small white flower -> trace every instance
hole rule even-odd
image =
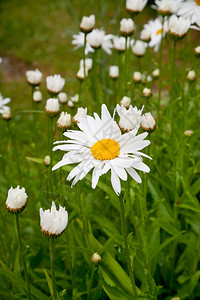
[[[138,13],[142,11],[147,3],[148,0],[126,0],[126,8],[129,12],[134,13]]]
[[[26,206],[27,198],[28,197],[23,186],[20,190],[20,188],[18,185],[17,188],[13,189],[12,187],[9,189],[7,199],[5,205],[7,210],[12,213],[18,213],[22,211],[25,207]]]
[[[197,46],[194,50],[196,56],[199,57],[200,57],[200,46]]]
[[[85,16],[84,15],[80,24],[80,30],[84,32],[84,33],[88,33],[91,32],[95,25],[95,16],[93,15],[88,16],[90,17]]]
[[[71,96],[71,101],[75,103],[77,103],[79,100],[79,94],[74,95],[72,98]]]
[[[132,47],[132,51],[136,56],[141,57],[145,54],[146,50],[146,43],[142,41],[139,40],[138,39]]]
[[[42,100],[42,95],[41,91],[37,90],[35,92],[34,90],[33,96],[33,100],[36,102],[41,102]]]
[[[85,75],[87,79],[88,75],[88,70],[89,69],[85,68],[85,72],[84,73],[84,68],[82,68],[84,67],[80,68],[76,75],[79,80],[84,80],[85,79]]]
[[[59,106],[59,102],[57,98],[51,98],[46,101],[45,111],[46,111],[48,115],[53,117],[58,114],[60,110]]]
[[[154,51],[157,52],[160,46],[161,41],[162,39],[162,35],[165,36],[165,35],[168,30],[168,22],[166,21],[165,20],[163,28],[162,26],[162,17],[160,17],[154,20],[150,20],[147,24],[144,25],[144,30],[148,31],[150,33],[151,39],[149,43],[150,48],[151,47],[154,47]]]
[[[190,21],[191,20],[180,17],[178,17],[174,15],[172,15],[169,20],[169,33],[170,33],[172,37],[179,38],[181,38],[185,36],[188,31],[190,27]]]
[[[92,58],[86,58],[85,61],[85,66],[88,70],[89,72],[92,68],[93,62]],[[84,67],[84,61],[82,58],[80,61],[79,67],[80,69]]]
[[[34,72],[34,70],[27,71],[26,74],[27,82],[31,85],[35,86],[40,85],[42,78],[43,75],[42,74],[37,68]]]
[[[158,78],[160,74],[160,70],[158,69],[159,68],[155,69],[152,73],[153,78],[157,79]]]
[[[119,67],[117,66],[110,66],[109,69],[109,76],[113,79],[117,79],[119,76]]]
[[[141,121],[142,121],[142,117],[141,115],[143,110],[143,106],[141,110],[140,110],[135,106],[134,108],[131,104],[129,107],[129,109],[127,109],[123,106],[121,106],[117,105],[117,112],[120,118],[119,123],[119,127],[124,131],[130,131],[136,128],[137,129],[139,129]]]
[[[68,128],[70,128],[71,124],[71,115],[66,112],[65,114],[65,112],[61,112],[61,114],[58,120],[57,121],[57,126],[62,129],[65,130]]]
[[[133,81],[137,83],[141,82],[142,80],[142,74],[139,72],[137,71],[133,73]]]
[[[196,72],[193,70],[192,70],[188,72],[187,76],[187,80],[191,82],[195,81],[196,79]]]
[[[75,123],[79,123],[81,119],[86,117],[87,113],[87,108],[85,108],[79,107],[77,111],[77,114],[73,117],[72,121]]]
[[[131,102],[131,98],[126,96],[124,96],[120,102],[120,105],[122,105],[126,108],[128,108],[129,107]]]
[[[6,106],[3,107],[2,117],[3,119],[8,121],[9,120],[13,117],[12,116],[10,107]]]
[[[9,98],[5,98],[5,100],[0,92],[0,114],[2,114],[4,109],[6,106],[6,104],[10,103],[11,99]]]
[[[120,21],[120,33],[126,36],[133,34],[135,28],[133,20],[129,18],[128,19],[124,18]]]
[[[64,79],[59,75],[56,75],[52,76],[48,76],[46,77],[46,81],[47,89],[50,93],[57,94],[62,90],[65,84],[65,79]]]
[[[76,36],[74,33],[72,43],[75,47],[74,50],[79,49],[79,48],[84,46],[84,34],[83,32],[79,32],[78,36],[77,34]],[[95,52],[95,51],[90,45],[88,41],[86,39],[85,55],[89,54],[87,53],[91,53]]]
[[[182,4],[182,0],[155,0],[155,4],[157,5],[152,5],[152,7],[156,9],[158,12],[159,13],[164,15],[168,15],[176,13],[179,8],[180,8]]]
[[[97,49],[101,47],[107,54],[111,54],[112,52],[111,50],[113,46],[111,41],[113,37],[114,36],[110,34],[106,35],[104,30],[100,29],[94,29],[89,35],[88,33],[87,40],[91,47],[92,47],[95,49]]]
[[[68,221],[68,213],[65,209],[65,208],[60,205],[59,206],[59,210],[56,209],[56,206],[54,202],[52,201],[51,211],[50,209],[43,211],[42,207],[41,209],[40,207],[40,227],[43,234],[49,237],[57,237],[61,235],[65,229],[67,225]]]
[[[196,23],[200,28],[200,0],[188,0],[186,1],[181,3],[180,7],[179,8],[177,13],[178,15],[183,17],[184,18],[189,18],[191,24],[195,24]]]
[[[144,87],[143,92],[144,97],[145,97],[149,98],[152,94],[152,93],[151,89],[147,88],[145,88]]]
[[[151,39],[151,31],[149,27],[146,25],[148,24],[144,25],[144,27],[140,34],[140,39],[144,41],[145,42],[149,42]]]
[[[68,98],[67,94],[65,92],[61,92],[58,94],[58,98],[59,102],[63,104],[67,102]]]
[[[141,128],[145,131],[152,132],[154,131],[156,127],[156,123],[154,118],[153,117],[150,112],[149,113],[145,113],[143,116],[143,118],[141,124]]]
[[[144,140],[148,133],[144,133],[136,136],[137,128],[122,135],[120,128],[111,116],[105,104],[103,104],[101,108],[101,118],[94,112],[94,117],[88,116],[82,117],[79,123],[77,124],[80,130],[70,130],[64,133],[64,136],[71,140],[56,142],[61,144],[54,147],[52,151],[59,150],[66,151],[61,161],[54,166],[52,170],[55,170],[65,165],[79,163],[68,175],[67,180],[73,179],[72,186],[73,186],[80,180],[82,180],[93,168],[92,179],[92,188],[96,188],[99,178],[110,170],[111,172],[111,184],[116,194],[119,195],[121,191],[121,186],[120,179],[126,181],[129,174],[135,181],[140,183],[141,179],[135,169],[145,172],[149,172],[150,171],[149,167],[142,162],[141,156],[147,156],[139,151],[149,145],[150,141]]]

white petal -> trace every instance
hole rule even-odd
[[[132,168],[127,168],[126,170],[129,174],[136,182],[141,183],[142,182],[140,177],[136,171]]]
[[[121,185],[120,180],[115,171],[112,167],[111,170],[111,183],[114,190],[117,195],[119,196],[119,195],[121,191]]]

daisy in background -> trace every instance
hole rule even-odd
[[[73,36],[72,45],[75,45],[74,50],[76,50],[84,46],[84,34],[83,32],[79,32],[79,34],[74,34]],[[86,42],[85,55],[88,55],[88,53],[92,53],[96,51],[90,46],[90,45],[87,40]]]
[[[167,19],[165,22],[164,20],[164,25],[162,26],[163,21],[162,17],[159,17],[154,20],[150,20],[147,24],[144,25],[144,28],[142,32],[141,33],[141,39],[145,40],[142,37],[143,34],[144,36],[144,31],[148,33],[150,37],[149,46],[149,47],[153,47],[155,52],[157,52],[159,49],[162,37],[162,36],[164,37],[168,30],[168,24]]]
[[[152,9],[153,8],[157,10],[159,14],[166,15],[170,15],[176,13],[178,9],[179,9],[182,4],[182,1],[184,0],[155,0],[155,4],[157,5],[152,5]]]
[[[66,151],[61,161],[56,164],[53,168],[53,171],[65,165],[77,163],[79,164],[71,170],[66,180],[73,180],[72,185],[73,186],[80,180],[82,180],[93,168],[92,177],[92,189],[96,188],[99,178],[104,174],[111,170],[111,184],[116,194],[119,195],[121,191],[121,186],[120,179],[127,181],[127,173],[136,181],[140,183],[141,179],[135,169],[145,172],[149,172],[150,170],[148,166],[142,162],[141,156],[147,156],[139,151],[150,144],[150,141],[146,140],[147,132],[136,136],[138,130],[137,128],[122,135],[120,128],[111,116],[105,104],[103,104],[101,108],[101,119],[95,112],[94,117],[88,116],[82,117],[77,124],[80,130],[69,130],[63,134],[70,140],[55,142],[62,145],[54,146],[53,151],[58,150]]]
[[[196,23],[200,28],[200,0],[188,0],[186,1],[181,3],[181,4],[177,12],[178,15],[183,17],[185,18],[189,18],[191,24],[195,24]]]
[[[7,107],[6,104],[10,103],[11,99],[9,98],[5,98],[5,100],[0,92],[0,113],[1,115],[6,107]]]
[[[144,108],[144,105],[141,110],[137,110],[139,109],[135,106],[134,108],[131,104],[127,110],[124,106],[117,105],[116,110],[117,108],[117,112],[120,118],[119,122],[119,126],[121,129],[121,130],[125,132],[130,131],[134,129],[138,130],[140,126],[140,124],[143,118],[142,116],[142,112]]]
[[[142,11],[146,5],[148,0],[126,0],[126,10],[130,12],[132,14],[136,14]]]
[[[111,49],[113,48],[112,41],[113,35],[111,34],[106,35],[105,31],[102,29],[94,29],[92,32],[87,35],[87,40],[89,44],[92,48],[97,49],[101,47],[106,53],[110,55],[112,53]]]

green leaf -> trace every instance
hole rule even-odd
[[[53,288],[52,281],[50,277],[45,269],[43,269],[45,275],[49,288],[51,295],[53,295]]]

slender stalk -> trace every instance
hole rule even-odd
[[[49,143],[50,159],[50,170],[52,173],[52,155],[53,151],[52,153],[53,139],[53,119],[52,117],[48,118],[50,119],[50,128],[49,132],[50,136],[49,139]]]
[[[125,40],[125,55],[124,68],[124,72],[125,76],[124,74],[125,82],[124,87],[125,93],[127,92],[127,88],[128,84],[127,85],[128,77],[127,67],[128,63],[127,65],[128,61],[128,38],[126,35]]]
[[[24,268],[25,277],[27,285],[27,298],[30,299],[31,299],[30,287],[28,274],[25,258],[25,254],[23,250],[21,236],[19,224],[19,218],[18,214],[15,214],[16,220],[16,226],[18,238],[19,242],[20,252],[22,255],[23,266]]]
[[[164,27],[164,19],[163,17],[162,26],[162,31],[161,42],[159,52],[159,80],[158,97],[158,116],[160,120],[160,106],[161,98],[162,82],[162,62],[163,48],[164,32],[163,25]]]
[[[174,98],[175,95],[174,90],[174,82],[175,64],[175,56],[176,40],[174,40],[173,43],[173,47],[171,57],[171,92],[170,96],[171,108],[171,139],[172,159],[174,162],[174,101],[175,103]]]
[[[126,253],[126,258],[129,275],[131,280],[134,297],[137,297],[137,290],[134,277],[133,270],[132,271],[130,256],[128,243],[127,234],[127,230],[125,217],[124,208],[124,204],[123,197],[119,197],[120,210],[121,222],[122,233],[124,238],[125,249]]]
[[[91,296],[91,292],[92,284],[94,276],[95,270],[95,263],[93,263],[92,272],[90,279],[88,290],[88,294],[87,299],[89,299],[87,300],[92,299]]]
[[[56,286],[55,277],[54,259],[54,239],[52,238],[50,238],[49,241],[50,258],[51,266],[51,276],[53,291],[53,300],[56,300],[57,298]]]

